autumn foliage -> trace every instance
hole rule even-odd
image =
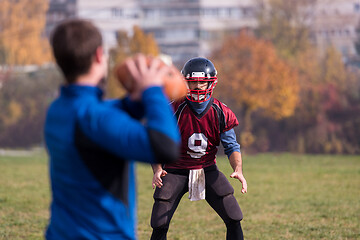
[[[40,0],[7,0],[3,1],[0,1],[0,64],[17,65],[42,64],[50,61],[51,58],[48,41],[42,34],[44,29],[46,18],[46,12],[48,8],[48,1]]]
[[[329,48],[326,53],[321,59],[317,58],[310,53],[299,56],[298,69],[301,81],[300,88],[300,101],[293,116],[282,123],[284,126],[283,131],[292,132],[291,138],[288,138],[286,144],[283,142],[276,146],[285,145],[287,149],[296,152],[303,153],[307,152],[324,153],[350,153],[352,154],[360,152],[360,133],[357,129],[356,125],[360,122],[360,97],[359,92],[360,88],[359,75],[359,70],[355,69],[350,70],[346,68],[341,59],[341,55],[333,48]]]
[[[242,144],[246,146],[251,144],[256,139],[252,139],[251,130],[252,132],[251,115],[256,111],[261,110],[267,116],[276,119],[281,119],[292,115],[296,106],[298,98],[298,81],[297,73],[287,64],[277,56],[276,51],[271,43],[257,38],[245,32],[241,32],[238,36],[227,38],[220,49],[215,51],[212,58],[218,71],[219,81],[217,89],[217,94],[227,102],[231,102],[233,106],[244,111],[245,118]]]
[[[360,153],[360,133],[357,126],[360,121],[360,74],[359,69],[345,64],[340,53],[330,45],[326,52],[319,56],[317,49],[310,41],[310,32],[316,0],[270,0],[260,8],[259,23],[256,33],[258,37],[271,41],[274,45],[278,54],[297,71],[299,81],[299,100],[293,116],[276,122],[266,119],[255,118],[253,122],[256,136],[262,134],[266,139],[270,139],[268,149],[279,151],[289,151],[301,153],[346,153],[353,154]]]
[[[250,111],[254,111],[261,108],[271,117],[278,119],[291,116],[293,112],[297,102],[298,85],[296,72],[291,67],[278,57],[272,44],[263,40],[256,39],[255,37],[242,32],[239,36],[230,38],[225,41],[221,49],[215,52],[213,59],[218,70],[220,80],[222,85],[220,90],[233,98],[239,106],[241,106]]]

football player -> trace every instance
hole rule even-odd
[[[152,185],[157,188],[154,193],[154,202],[151,219],[151,225],[153,229],[151,239],[155,240],[166,239],[171,219],[183,195],[188,191],[190,200],[196,200],[205,199],[223,220],[227,228],[226,239],[243,239],[243,233],[240,222],[244,216],[233,194],[234,190],[224,174],[219,171],[216,165],[216,159],[217,147],[222,143],[234,171],[229,177],[239,179],[242,185],[242,193],[247,193],[247,183],[242,171],[242,159],[239,145],[236,140],[235,132],[233,128],[239,124],[235,115],[228,107],[211,96],[217,83],[217,72],[212,62],[205,58],[198,57],[188,60],[181,71],[188,84],[189,89],[186,98],[172,103],[181,135],[182,146],[179,160],[173,163],[163,165],[157,164],[152,165],[154,174]]]
[[[54,30],[51,43],[55,59],[65,78],[58,97],[51,104],[48,111],[44,128],[46,145],[50,160],[49,165],[52,198],[50,219],[45,236],[46,240],[71,239],[109,239],[136,239],[136,216],[135,161],[154,163],[161,163],[178,159],[178,146],[180,146],[180,135],[167,99],[162,90],[164,75],[168,73],[168,68],[160,65],[160,60],[154,60],[148,65],[145,55],[139,55],[125,61],[133,81],[135,90],[123,99],[102,100],[103,92],[99,87],[107,72],[107,61],[103,50],[101,33],[92,22],[80,19],[71,19],[60,23]],[[146,124],[141,123],[143,118],[147,120]]]

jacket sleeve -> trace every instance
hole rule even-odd
[[[108,104],[102,104],[99,106],[87,106],[79,115],[80,126],[86,135],[102,147],[111,152],[124,159],[152,163],[163,163],[176,161],[179,155],[180,137],[171,107],[169,104],[160,87],[151,87],[143,92],[142,101],[143,110],[139,110],[144,112],[145,121],[141,122],[131,116],[124,106],[120,107],[115,107]]]
[[[109,106],[113,106],[117,108],[121,109],[125,111],[132,117],[139,120],[143,118],[144,118],[145,114],[144,110],[144,106],[142,102],[143,101],[135,101],[131,100],[129,96],[124,97],[126,98],[121,99],[107,100],[106,102]]]

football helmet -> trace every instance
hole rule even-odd
[[[209,60],[205,58],[200,57],[196,57],[191,59],[186,62],[181,72],[188,84],[191,82],[206,82],[209,84],[205,90],[194,90],[188,89],[187,100],[194,102],[205,102],[210,98],[217,83],[217,72],[213,63]]]

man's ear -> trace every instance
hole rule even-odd
[[[100,46],[96,49],[95,56],[95,61],[98,63],[100,63],[105,60],[104,57],[105,57],[104,54],[103,48],[104,47]]]

